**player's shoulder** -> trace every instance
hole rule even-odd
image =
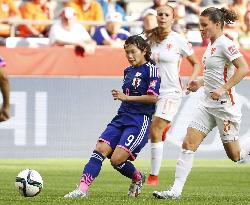
[[[228,46],[232,46],[236,44],[229,38],[224,35],[223,35],[221,36],[220,36],[217,42],[216,42],[218,46],[221,46],[227,48]]]
[[[187,41],[186,37],[183,35],[174,31],[171,31],[170,36],[171,39],[172,37],[175,41],[179,41],[184,42],[182,41]]]
[[[126,68],[125,66],[124,72],[127,72],[132,69],[133,66],[127,66]]]
[[[223,34],[217,42],[216,41],[217,45],[216,47],[219,47],[222,51],[227,52],[231,52],[229,53],[234,54],[239,53],[239,51],[235,42],[224,35]]]
[[[157,77],[158,75],[158,70],[157,66],[153,63],[149,61],[148,62],[144,64],[144,68],[146,73],[150,76],[152,76]]]
[[[174,31],[173,30],[170,34],[168,42],[169,44],[169,42],[173,44],[178,45],[179,48],[183,48],[184,45],[188,45],[188,47],[192,47],[192,46],[186,38],[186,37],[181,34]]]

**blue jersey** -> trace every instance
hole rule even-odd
[[[138,67],[131,66],[125,69],[124,72],[124,77],[122,89],[124,94],[128,95],[129,96],[138,96],[150,94],[158,96],[159,95],[160,81],[158,70],[155,65],[154,65],[149,62],[146,63]],[[120,107],[118,111],[118,113],[122,112],[124,113],[141,114],[146,115],[151,118],[155,110],[155,105],[153,104],[149,104],[138,102],[122,102]]]
[[[110,34],[109,33],[105,27],[97,27],[93,36],[92,37],[97,43],[99,45],[103,45],[103,41],[106,40],[110,40],[110,39],[114,40],[118,39],[123,40],[125,41],[130,35],[131,34],[127,31],[121,28],[116,35],[113,35],[113,36]]]

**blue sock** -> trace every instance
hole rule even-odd
[[[118,165],[114,166],[113,167],[123,175],[131,179],[135,179],[135,177],[137,182],[137,174],[138,172],[134,166],[130,161],[126,161]]]
[[[87,191],[88,187],[89,186],[90,186],[93,181],[99,174],[101,169],[102,163],[104,161],[105,157],[99,152],[95,150],[94,150],[90,158],[89,162],[85,165],[82,176],[80,182],[80,189],[85,192]]]

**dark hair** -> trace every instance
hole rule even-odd
[[[210,7],[201,12],[200,16],[210,17],[208,19],[214,23],[216,23],[220,22],[221,23],[221,27],[223,30],[224,25],[224,21],[227,24],[231,24],[238,20],[238,15],[233,11],[225,8],[221,8],[219,9],[214,7]]]
[[[125,48],[129,45],[133,44],[134,45],[139,49],[142,51],[146,51],[145,57],[144,55],[146,61],[153,63],[151,64],[155,64],[155,63],[151,58],[151,50],[150,46],[147,42],[142,36],[138,35],[134,35],[129,37],[128,38],[125,42],[124,47]]]

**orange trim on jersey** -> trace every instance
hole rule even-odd
[[[228,72],[229,64],[225,63],[224,68],[224,78],[225,84],[227,82],[227,78]],[[232,89],[229,89],[228,92],[228,94],[230,98],[232,105],[234,105],[235,104],[232,93]]]
[[[178,72],[180,72],[181,65],[182,59],[179,59],[177,63]],[[183,91],[184,87],[184,86],[180,77],[179,75],[179,80],[180,86]]]

